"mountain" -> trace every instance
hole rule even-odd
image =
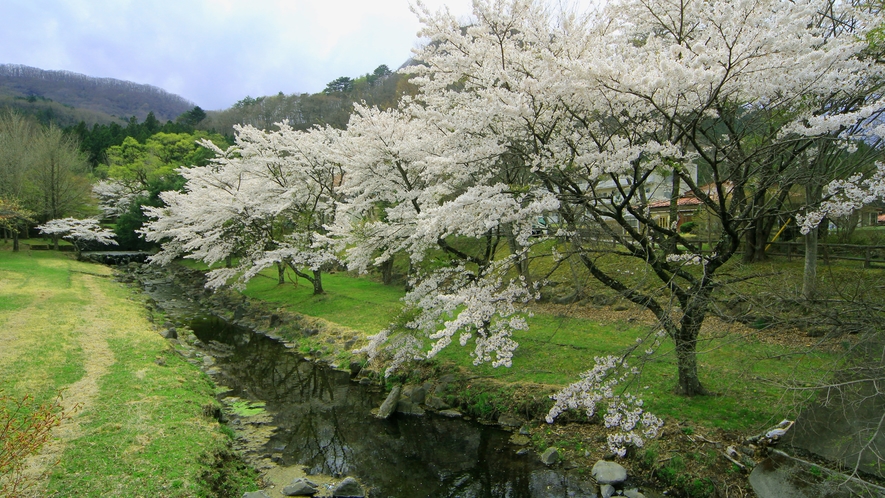
[[[172,120],[195,107],[194,103],[154,86],[109,78],[97,78],[67,71],[44,70],[23,65],[0,64],[0,107],[11,107],[29,115],[34,115],[44,122],[51,121],[61,126],[68,126],[79,122],[107,124],[113,122],[124,122],[134,115],[141,122],[151,110],[160,122]]]
[[[390,71],[386,65],[381,65],[373,72],[355,78],[341,77],[329,83],[326,89],[317,94],[282,94],[253,98],[247,96],[228,109],[220,111],[210,111],[206,120],[199,124],[199,128],[215,130],[223,134],[232,135],[235,124],[251,125],[261,129],[273,129],[275,123],[286,121],[298,131],[317,125],[327,125],[341,129],[346,127],[355,103],[387,109],[396,106],[404,94],[415,94],[415,88],[406,75]]]

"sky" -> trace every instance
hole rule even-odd
[[[320,92],[329,82],[341,76],[358,77],[386,63],[393,71],[407,60],[419,42],[417,35],[420,25],[406,0],[4,0],[0,2],[0,64],[20,64],[47,70],[65,70],[96,77],[108,77],[156,86],[194,102],[205,110],[225,109],[247,96]],[[471,9],[471,0],[423,0],[433,12],[445,5],[457,16],[467,19]]]

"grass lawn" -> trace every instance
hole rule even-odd
[[[108,267],[75,261],[69,253],[35,250],[12,253],[11,243],[0,248],[0,391],[17,399],[30,394],[39,402],[52,400],[60,389],[64,394],[63,405],[71,417],[53,431],[53,440],[31,464],[33,476],[44,470],[50,473],[38,483],[39,495],[66,496],[218,496],[217,468],[212,468],[220,455],[228,454],[228,440],[215,420],[207,415],[216,404],[210,379],[171,350],[148,321],[145,310],[130,291],[113,281]],[[229,474],[233,480],[225,483],[230,496],[242,496],[241,487],[250,485],[254,478],[242,468]]]

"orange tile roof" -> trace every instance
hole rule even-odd
[[[684,196],[677,199],[677,206],[696,206],[701,204],[701,201],[695,197],[691,195],[687,196]],[[663,207],[669,207],[671,202],[669,199],[650,203],[648,206],[651,209]]]

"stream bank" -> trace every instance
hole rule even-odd
[[[293,479],[309,477],[324,497],[347,476],[356,476],[370,496],[501,496],[520,497],[549,496],[659,496],[647,483],[663,484],[671,496],[721,496],[749,492],[747,474],[760,496],[782,496],[784,487],[766,493],[772,481],[780,483],[796,464],[781,464],[777,452],[771,452],[777,438],[753,442],[739,434],[704,432],[669,421],[661,437],[647,449],[634,450],[624,463],[631,478],[607,483],[592,470],[603,461],[604,429],[600,424],[574,423],[541,424],[546,411],[544,386],[498,393],[518,400],[509,404],[518,408],[487,411],[477,404],[463,404],[471,387],[490,388],[468,373],[429,368],[411,373],[405,386],[395,386],[393,401],[376,373],[366,371],[349,352],[365,343],[362,332],[267,307],[233,292],[206,292],[201,273],[181,268],[166,269],[130,264],[125,279],[143,288],[162,334],[191,362],[202,367],[219,387],[218,398],[224,406],[224,420],[235,433],[235,447],[265,477],[267,496],[277,496]],[[386,398],[391,418],[382,420],[374,416]],[[470,420],[472,414],[483,424]]]
[[[339,327],[264,309],[233,293],[209,293],[202,289],[201,275],[183,268],[167,270],[132,264],[122,278],[143,288],[152,314],[164,323],[158,327],[178,352],[202,367],[219,387],[218,399],[225,405],[223,418],[236,434],[236,447],[265,476],[268,496],[280,496],[279,491],[294,478],[309,475],[325,494],[346,476],[356,477],[371,496],[473,496],[477,497],[596,496],[599,491],[624,491],[630,496],[644,496],[636,480],[621,479],[603,488],[590,476],[592,467],[558,459],[562,453],[556,448],[536,452],[538,423],[510,414],[499,419],[509,429],[477,423],[448,406],[442,396],[448,385],[457,386],[461,380],[454,376],[439,378],[435,382],[408,387],[395,415],[385,420],[372,415],[387,395],[375,376],[361,371],[359,362],[349,362],[349,351],[360,344],[361,334]],[[312,340],[316,349],[284,338],[295,333]],[[298,355],[298,349],[308,353],[308,359]]]
[[[488,386],[468,372],[447,371],[437,366],[412,371],[397,408],[396,422],[423,416],[424,409],[445,415],[449,404],[484,421],[507,428],[505,445],[510,449],[537,465],[539,456],[545,460],[548,479],[541,479],[539,470],[520,470],[518,475],[530,474],[529,486],[514,494],[509,480],[503,489],[472,491],[445,489],[457,493],[439,496],[594,496],[612,491],[632,493],[649,482],[662,487],[672,496],[726,496],[750,493],[747,477],[753,470],[756,491],[760,491],[757,478],[769,469],[776,438],[759,445],[758,438],[715,430],[698,432],[698,428],[668,420],[662,435],[646,449],[633,450],[623,462],[630,472],[631,482],[619,485],[620,489],[599,487],[587,477],[596,460],[603,458],[604,430],[599,423],[539,423],[546,410],[546,396],[554,388],[547,386],[505,386],[497,394],[512,401],[502,409],[488,411],[465,395],[471,386],[491,392],[501,386]],[[151,297],[147,305],[160,317],[176,318],[157,326],[180,347],[193,349],[190,353],[218,383],[219,368],[231,347],[203,330],[200,322],[218,322],[208,328],[213,331],[229,326],[245,326],[238,342],[251,342],[246,338],[257,335],[273,339],[281,348],[303,353],[312,365],[329,365],[345,375],[347,385],[357,385],[377,397],[370,403],[351,405],[371,412],[384,397],[379,375],[365,371],[349,352],[365,343],[363,333],[321,320],[271,308],[266,303],[250,301],[236,292],[211,293],[202,288],[203,274],[180,267],[167,269],[129,265],[128,280],[139,283]],[[279,426],[264,413],[265,405],[252,404],[258,399],[244,389],[241,396],[229,390],[219,397],[225,401],[240,441],[254,443],[243,449],[255,466],[270,476],[282,469],[300,472],[319,472],[303,462],[290,465],[294,460],[286,456],[287,445],[268,445]],[[329,483],[343,475],[334,465],[327,465]],[[420,432],[405,430],[406,438],[423,438]],[[250,370],[267,360],[246,360]],[[401,496],[423,496],[422,491],[411,489]]]

